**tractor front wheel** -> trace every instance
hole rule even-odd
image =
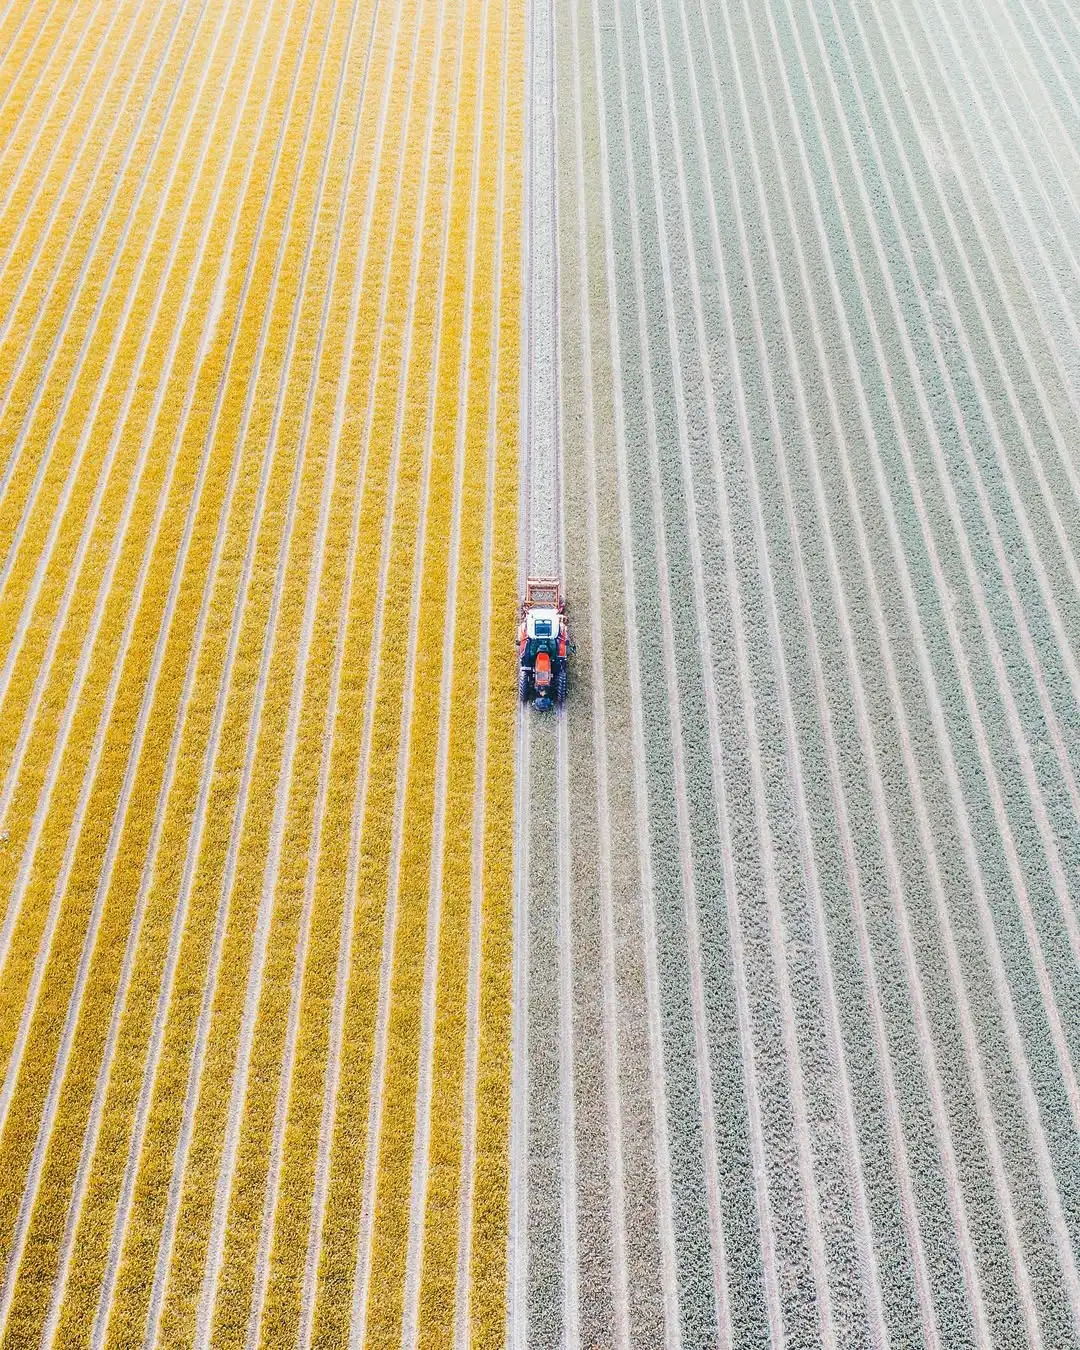
[[[518,689],[519,697],[522,703],[528,702],[530,689],[529,671],[522,669],[519,672]]]
[[[566,697],[567,687],[567,672],[564,665],[558,672],[556,679],[556,702],[560,705],[564,703]]]

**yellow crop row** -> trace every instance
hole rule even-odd
[[[430,156],[426,167],[427,189],[413,327],[425,340],[413,345],[407,378],[402,442],[426,445],[427,479],[417,561],[420,567],[416,645],[410,702],[409,753],[405,782],[398,784],[403,815],[395,906],[393,961],[376,1170],[367,1330],[371,1344],[390,1344],[399,1341],[408,1222],[432,831],[439,724],[439,692],[443,659],[455,660],[459,644],[443,652],[448,552],[454,484],[453,454],[439,455],[427,436],[441,314],[439,309],[443,243],[450,203],[451,133],[456,109],[467,96],[468,85],[459,86],[464,4],[451,4],[443,12],[440,80]],[[458,136],[470,137],[470,117],[460,118]],[[464,223],[460,216],[449,221],[451,231]]]
[[[166,217],[173,228],[160,234],[149,252],[133,318],[119,346],[114,371],[92,428],[70,418],[69,441],[88,434],[84,468],[76,483],[37,593],[30,591],[38,556],[45,552],[48,522],[33,517],[0,606],[0,629],[12,632],[24,604],[33,611],[0,713],[0,770],[10,771],[12,750],[40,674],[48,676],[26,763],[40,775],[53,752],[56,733],[91,620],[99,587],[124,509],[129,487],[137,486],[138,514],[128,529],[124,549],[143,551],[167,461],[159,438],[153,445],[140,482],[136,483],[139,455],[175,319],[162,286],[163,281],[181,294],[195,265],[198,244],[219,166],[213,147],[200,139],[186,149],[179,177],[186,193],[199,157],[209,148],[201,193],[191,204],[186,221],[179,208]],[[93,669],[110,669],[125,621],[130,586],[108,596],[108,614],[100,630]],[[88,546],[51,667],[43,670],[50,640],[84,529],[88,531]],[[155,300],[164,307],[153,333],[148,334],[146,326]],[[218,156],[227,144],[231,124],[218,132]],[[90,517],[95,492],[105,489],[95,520]],[[223,99],[222,112],[230,124],[236,107]],[[16,816],[9,824],[15,839],[23,838]],[[171,275],[166,276],[173,242],[178,244]],[[74,765],[85,768],[85,761],[73,745]],[[150,344],[141,363],[138,359],[141,345],[149,335]],[[111,456],[115,458],[110,475],[104,472]],[[37,797],[25,799],[29,811]],[[223,56],[237,45],[230,41]]]
[[[247,1333],[269,1171],[272,1137],[291,996],[319,774],[320,753],[340,601],[344,583],[343,557],[351,516],[350,492],[342,491],[341,476],[354,486],[358,464],[354,455],[343,466],[336,453],[323,472],[333,476],[323,487],[331,493],[326,537],[318,542],[323,562],[306,670],[296,673],[304,682],[291,784],[283,840],[275,887],[273,923],[269,938],[234,1179],[229,1200],[229,1220],[214,1313],[213,1344],[244,1344]],[[358,162],[344,213],[341,238],[336,237],[338,211],[324,210],[319,252],[336,251],[336,263],[310,424],[297,430],[310,441],[312,456],[320,463],[329,453],[337,390],[348,356],[344,346],[357,261],[355,243],[359,233],[371,157]],[[348,156],[362,83],[367,36],[372,24],[372,5],[361,5],[354,21],[350,59],[341,96],[341,112],[326,185],[326,202],[338,202],[347,189]],[[385,53],[379,53],[369,77],[377,103],[385,75]],[[285,641],[295,641],[303,615],[284,623]],[[331,283],[313,274],[312,291],[321,304],[322,289]],[[371,98],[365,103],[370,124]]]
[[[0,76],[9,86],[25,54],[31,48],[48,15],[39,9],[34,0],[3,0],[0,22],[0,52],[5,55],[0,67]]]
[[[257,226],[266,193],[287,197],[289,181],[269,180],[272,159],[301,47],[305,14],[300,5],[284,5],[280,23],[283,45],[264,77],[273,86],[266,125],[243,203],[235,257],[255,259],[254,277],[228,373],[228,399],[213,443],[136,782],[134,801],[149,804],[129,816],[114,873],[114,889],[134,892],[139,886],[164,765],[164,750],[184,714],[184,742],[160,848],[149,861],[154,877],[114,1059],[96,1153],[78,1233],[79,1260],[72,1267],[60,1336],[87,1337],[104,1269],[163,968],[212,709],[212,691],[186,711],[179,708],[201,600],[217,532],[228,524],[221,517],[232,461],[244,448],[236,444],[240,404],[255,358],[262,314],[279,235],[273,228],[256,238]],[[232,321],[242,296],[244,266],[229,270],[218,331],[201,370],[181,457],[189,492],[210,425],[218,383],[225,375]],[[224,651],[221,629],[210,629],[199,667]],[[174,555],[184,521],[178,515],[169,543],[160,550],[163,561]],[[152,573],[162,595],[170,582],[164,566]],[[219,255],[215,266],[207,262],[207,287],[228,259]],[[244,463],[249,475],[258,476],[258,456],[251,450]],[[280,166],[286,173],[296,160],[286,152]]]
[[[416,290],[411,332],[406,326],[416,283],[413,266],[414,239],[427,226],[420,213],[425,142],[438,107],[434,56],[444,15],[434,3],[423,9],[414,80],[414,93],[399,186],[400,195],[383,329],[379,349],[371,427],[371,452],[381,461],[389,450],[397,456],[388,570],[384,588],[381,639],[355,900],[353,962],[349,980],[320,1279],[315,1311],[317,1340],[339,1343],[348,1325],[356,1256],[365,1150],[368,1101],[385,909],[388,893],[392,828],[397,790],[397,770],[424,456],[423,435],[408,434],[397,425],[398,406],[406,371],[407,340],[415,362],[428,363],[435,336],[432,317]],[[437,234],[441,234],[443,205],[437,193]]]
[[[292,522],[265,521],[268,546],[287,539],[289,554],[281,557],[283,587],[275,632],[267,635],[270,650],[269,677],[259,717],[257,750],[238,843],[238,861],[231,896],[211,1031],[199,1086],[199,1101],[184,1180],[183,1198],[161,1335],[166,1344],[188,1342],[193,1332],[192,1318],[204,1267],[242,1018],[253,961],[273,815],[294,681],[304,676],[296,667],[298,634],[301,629],[327,460],[325,435],[302,436],[302,422],[308,386],[315,373],[309,361],[315,347],[339,204],[331,195],[319,202],[315,198],[324,143],[334,134],[335,116],[351,131],[351,106],[334,101],[344,46],[350,35],[351,7],[339,5],[319,87],[319,102],[312,130],[312,155],[305,174],[298,218],[306,226],[297,251],[296,274],[302,273],[302,252],[313,210],[320,214],[325,228],[317,233],[293,348],[285,348],[285,398],[277,436],[278,452],[286,466],[300,458],[299,485]],[[273,1065],[267,1065],[267,1083],[259,1083],[257,1060],[248,1079],[254,1089],[269,1088],[260,1101],[264,1119],[247,1112],[246,1126],[273,1126]],[[248,1166],[245,1171],[248,1226],[258,1223],[262,1193]],[[275,580],[266,567],[266,588]],[[249,611],[255,595],[254,587],[247,598]],[[266,993],[273,977],[267,971]]]
[[[48,395],[25,429],[27,448],[19,460],[38,463],[42,454],[48,454],[48,469],[37,490],[30,510],[20,567],[8,580],[4,595],[5,613],[0,630],[10,632],[12,608],[17,613],[36,559],[34,552],[59,507],[62,489],[80,436],[103,380],[109,381],[100,413],[104,418],[116,413],[121,398],[116,385],[126,383],[127,369],[108,370],[108,353],[131,294],[140,300],[126,320],[128,331],[138,331],[145,322],[157,276],[139,293],[139,260],[145,242],[156,234],[155,216],[165,204],[165,190],[175,158],[184,153],[183,133],[193,91],[188,91],[188,102],[178,102],[147,184],[149,191],[136,218],[136,227],[126,242],[114,280],[101,311],[85,363],[65,405],[66,365],[28,362],[24,374],[46,381]],[[18,473],[1,509],[14,530],[16,509],[21,511],[23,503]],[[193,55],[204,61],[209,59],[219,26],[209,26]],[[59,352],[73,363],[78,355],[73,335],[65,334]],[[177,189],[181,192],[188,186],[181,181]],[[93,481],[95,472],[85,475]]]
[[[140,810],[136,793],[133,819],[124,822],[123,842],[101,918],[69,1062],[23,1262],[28,1277],[18,1286],[9,1328],[39,1326],[58,1258],[58,1247],[100,1059],[138,883],[138,872],[129,869],[124,883],[125,846],[133,831],[144,841],[150,813]],[[171,561],[177,551],[198,459],[180,457],[158,539],[148,540],[148,525],[155,501],[144,497],[132,518],[131,537],[141,548],[153,545],[154,553],[113,715],[88,818],[111,822],[146,682],[157,629],[169,588]],[[10,1174],[22,1176],[24,1167],[9,1155],[8,1138],[29,1140],[55,1049],[63,1006],[61,995],[72,984],[74,964],[101,863],[100,856],[86,856],[74,874],[71,901],[78,902],[77,917],[60,928],[48,977],[50,1034],[37,1028],[27,1047],[26,1064],[1,1151]],[[220,249],[238,202],[225,189],[219,209],[219,232],[208,231],[208,256],[202,263],[185,330],[155,431],[155,454],[163,456],[173,446],[186,390],[195,377],[194,360],[215,290],[217,271],[224,262]],[[253,152],[254,109],[244,109],[246,137],[240,135],[234,161],[238,171]],[[117,594],[127,595],[134,589],[140,558],[125,556],[117,573]],[[210,177],[195,198],[203,210],[192,217],[203,229],[214,182]],[[164,323],[149,358],[160,367],[171,335]]]
[[[501,1346],[505,1332],[506,1248],[508,1222],[513,904],[513,846],[516,655],[513,643],[517,601],[518,368],[521,306],[520,267],[521,174],[515,170],[523,157],[524,26],[519,8],[508,4],[504,11],[507,28],[506,128],[501,287],[499,312],[494,504],[491,564],[491,640],[487,711],[487,745],[483,896],[479,1006],[479,1039],[472,1259],[470,1274],[470,1345]]]
[[[454,1332],[465,1111],[474,1112],[469,1343],[502,1341],[505,1317],[516,568],[516,458],[524,16],[495,0],[218,0],[143,6],[131,0],[105,47],[97,46],[114,14],[100,0],[75,0],[23,25],[0,74],[27,63],[0,111],[0,176],[37,141],[0,220],[0,391],[0,442],[18,456],[0,510],[4,550],[26,518],[0,598],[0,662],[14,660],[0,708],[0,769],[14,784],[0,855],[0,915],[11,901],[14,925],[0,977],[0,1078],[10,1066],[38,964],[46,961],[0,1143],[0,1271],[7,1266],[32,1171],[38,1177],[2,1345],[37,1341],[54,1298],[78,1171],[89,1162],[59,1314],[62,1344],[88,1342],[104,1285],[109,1343],[143,1339],[163,1240],[171,1243],[157,1337],[169,1345],[193,1340],[219,1187],[228,1204],[211,1330],[215,1346],[247,1342],[263,1226],[273,1225],[261,1343],[295,1339],[309,1260],[319,1149],[330,1149],[315,1287],[314,1340],[344,1344],[352,1317],[363,1194],[373,1191],[365,1336],[375,1346],[400,1340],[411,1202],[423,1203],[420,1343],[446,1343]],[[411,1195],[436,805],[445,794],[426,1195]],[[465,1103],[478,723],[482,699],[486,723],[478,1074],[474,1101]],[[375,1043],[386,1034],[378,1138],[367,1138]],[[386,1026],[377,1026],[385,926],[395,897]],[[0,0],[0,54],[24,13]],[[225,1149],[230,1103],[243,1091],[239,1136]],[[446,781],[437,778],[442,713],[450,730]],[[459,526],[453,616],[447,615],[454,520]],[[74,52],[69,87],[49,112],[57,76]],[[272,1142],[280,1102],[288,1108],[281,1158]],[[478,665],[484,630],[491,639],[486,688]],[[121,173],[145,99],[150,111]],[[105,71],[136,27],[111,82]],[[332,1132],[322,1134],[332,1075]],[[101,99],[114,104],[86,136]],[[342,386],[346,417],[332,440]],[[371,202],[369,249],[358,255]],[[62,1053],[59,1097],[49,1092]]]
[[[356,541],[347,523],[327,558],[322,596],[341,596],[341,614],[320,642],[343,643],[340,683],[337,693],[327,791],[318,853],[311,931],[305,960],[294,1073],[291,1087],[263,1325],[263,1344],[278,1345],[294,1337],[299,1319],[329,1047],[329,1039],[348,862],[350,824],[360,755],[369,652],[379,574],[379,533],[389,496],[390,443],[373,441],[365,454],[362,435],[376,350],[386,255],[390,247],[400,139],[403,134],[415,29],[420,19],[420,6],[413,0],[398,7],[396,47],[394,8],[379,8],[356,176],[365,185],[376,168],[384,79],[391,78],[366,268],[358,309],[353,350],[345,355],[350,363],[345,419],[338,453],[342,503],[352,516],[354,492],[362,492]],[[354,572],[348,580],[349,551],[355,554]],[[319,698],[322,685],[313,682],[312,695]],[[362,225],[350,237],[362,238]],[[323,679],[331,673],[326,660]]]
[[[0,981],[0,1016],[6,1018],[0,1032],[0,1071],[6,1071],[15,1031],[40,942],[51,897],[93,745],[96,727],[123,629],[131,582],[127,588],[116,586],[108,599],[100,640],[91,661],[45,823],[13,935],[10,954]],[[94,602],[97,582],[107,558],[111,527],[98,528],[86,561],[87,581],[58,648],[54,669],[57,691],[43,701],[6,823],[13,845],[0,858],[0,884],[7,895],[21,860],[34,813],[47,778],[56,732],[65,704],[66,677],[74,671]],[[160,443],[155,449],[149,496],[142,505],[148,523],[166,462]],[[12,690],[19,718],[37,672],[24,664]],[[122,400],[122,391],[112,389],[101,435],[109,437]],[[40,546],[48,524],[34,515],[27,533],[27,553]],[[64,577],[50,574],[46,614],[58,603]],[[119,513],[124,483],[118,483],[106,509],[106,517]],[[129,550],[125,560],[132,581],[138,570],[138,557]],[[76,541],[68,535],[60,556],[68,563]],[[48,980],[49,997],[61,998],[64,985]],[[129,351],[132,360],[143,333],[137,329],[131,336]],[[90,815],[94,830],[103,835],[101,813]],[[159,264],[164,264],[170,240],[161,240]],[[131,459],[140,440],[136,433],[128,450]],[[38,665],[47,635],[46,629],[36,653]],[[83,481],[85,497],[92,496],[92,485]],[[80,875],[91,875],[80,865]],[[158,336],[166,344],[168,333]]]
[[[21,302],[21,289],[32,288],[38,308],[43,306],[52,278],[59,272],[74,238],[78,248],[88,248],[114,180],[96,179],[98,212],[83,218],[81,208],[90,202],[99,166],[110,147],[115,167],[122,161],[122,142],[115,139],[115,130],[126,117],[128,135],[136,125],[138,103],[137,76],[148,60],[153,65],[171,27],[168,7],[138,15],[129,10],[121,12],[121,29],[129,40],[104,68],[96,71],[75,112],[71,126],[58,147],[59,157],[44,182],[33,170],[42,167],[40,150],[19,177],[7,184],[9,196],[0,223],[4,265],[0,280],[0,325],[5,326]],[[6,399],[14,359],[21,349],[9,343],[9,359],[0,386],[0,391]],[[20,321],[31,326],[35,312],[32,304]],[[75,232],[80,217],[86,222]]]
[[[316,150],[309,139],[300,154],[297,195],[281,261],[282,286],[272,293],[270,319],[259,346],[257,382],[244,440],[257,457],[246,475],[242,470],[230,516],[230,531],[211,605],[206,650],[214,650],[214,661],[200,664],[192,699],[201,710],[223,698],[224,718],[206,772],[213,774],[190,893],[184,897],[187,918],[167,1020],[111,1323],[120,1329],[143,1325],[151,1286],[147,1276],[161,1240],[173,1161],[186,1107],[186,1078],[192,1065],[203,989],[218,990],[198,1088],[175,1250],[180,1283],[169,1287],[161,1334],[169,1342],[171,1327],[187,1318],[193,1268],[201,1258],[213,1190],[192,1202],[190,1178],[211,1175],[215,1165],[205,1123],[226,1105],[219,1098],[232,1055],[233,981],[242,977],[251,936],[241,884],[259,864],[241,849],[236,889],[230,893],[227,861],[245,817],[240,792],[249,735],[258,735],[256,683],[287,526],[297,447],[269,442],[278,386],[284,375],[293,307],[314,194]],[[327,36],[339,34],[338,16],[323,12],[315,18],[312,61],[306,63],[300,86],[299,107],[313,109],[313,136],[327,135],[329,111],[319,68]],[[237,644],[222,674],[212,631],[228,632],[235,615],[239,622]],[[255,549],[245,583],[247,535],[254,522]],[[262,825],[262,801],[256,790],[251,823],[257,831]],[[223,924],[224,948],[215,953],[217,924]],[[271,678],[268,695],[272,701],[277,691]],[[246,395],[237,389],[235,399],[243,405]],[[264,456],[265,475],[255,467]]]
[[[0,111],[0,147],[5,147],[13,127],[23,110],[38,102],[33,96],[35,88],[44,82],[43,77],[53,68],[62,67],[65,59],[78,43],[83,32],[92,20],[93,0],[83,0],[80,6],[57,5],[50,14],[47,6],[39,8],[43,23],[32,13],[19,34],[0,75],[7,93]],[[0,51],[7,45],[0,42]],[[72,7],[77,11],[72,17]]]
[[[445,843],[445,908],[440,941],[430,1175],[427,1199],[421,1294],[421,1333],[425,1342],[443,1342],[451,1336],[454,1321],[464,1138],[463,1129],[472,875],[473,812],[470,808],[451,822]],[[473,524],[463,536],[457,622],[477,629],[471,645],[477,656],[457,670],[453,691],[450,779],[467,785],[475,782],[478,701],[481,697],[479,655],[481,627],[488,621],[483,606],[484,539],[489,458],[490,396],[498,197],[500,117],[507,72],[502,69],[502,15],[497,4],[487,6],[483,137],[480,155],[479,207],[475,229],[476,267],[469,369],[464,518]],[[462,797],[472,804],[476,788]]]
[[[487,461],[486,429],[490,379],[491,279],[494,250],[493,199],[484,191],[490,166],[497,172],[497,130],[501,59],[494,6],[475,3],[470,6],[470,46],[485,58],[483,86],[474,76],[473,91],[481,124],[476,212],[470,244],[474,260],[468,366],[464,376],[464,455],[455,626],[456,640],[451,695],[447,782],[455,785],[454,799],[461,809],[447,811],[443,844],[443,893],[438,946],[429,1155],[420,1299],[421,1343],[446,1343],[453,1329],[461,1161],[472,841],[478,688]],[[469,163],[470,196],[473,164]]]
[[[150,110],[84,279],[79,276],[84,260],[77,249],[67,251],[53,285],[49,258],[43,254],[0,348],[0,386],[8,403],[0,424],[0,443],[15,445],[30,413],[36,389],[44,377],[40,400],[27,429],[27,443],[0,507],[0,538],[9,538],[26,501],[50,431],[60,416],[69,382],[74,375],[71,399],[75,407],[86,407],[124,302],[141,240],[147,235],[171,161],[164,142],[174,141],[188,111],[191,88],[191,62],[184,64],[192,39],[186,10],[150,95]],[[138,124],[140,107],[155,72],[144,64],[139,76],[137,95],[118,127],[90,203],[81,220],[79,238],[90,239],[104,211],[115,177],[122,168],[126,143]],[[137,190],[181,69],[187,72],[168,119],[167,131],[148,170],[141,195]],[[132,210],[134,222],[97,322],[92,318],[115,257],[124,239],[126,219]],[[46,478],[53,495],[66,466],[51,463]],[[201,26],[201,41],[195,36],[196,49],[204,48],[216,26],[212,21]],[[83,339],[93,321],[93,333],[85,359],[78,365]],[[73,294],[77,297],[68,315],[68,303]]]
[[[107,26],[109,19],[99,22],[101,8],[92,0],[77,0],[74,4],[59,7],[61,14],[43,28],[50,30],[46,41],[39,41],[30,51],[17,87],[11,79],[23,59],[22,55],[0,73],[7,95],[0,109],[0,183],[7,183],[11,165],[18,163],[37,130],[47,115],[50,103],[60,87],[61,73],[71,60],[69,80],[78,78],[89,62],[89,55]]]

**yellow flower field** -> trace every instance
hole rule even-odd
[[[2,1343],[283,1345],[504,1340],[507,1243],[519,352],[525,7],[498,0],[133,0],[0,2],[0,889],[0,1337]]]

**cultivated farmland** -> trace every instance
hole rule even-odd
[[[561,557],[578,651],[566,717],[522,725],[511,1170],[510,1326],[516,1344],[1068,1346],[1080,1339],[1080,511],[1080,23],[1075,5],[1045,0],[536,0],[530,15],[526,450],[531,455],[522,548],[544,566]]]
[[[4,1343],[319,1344],[501,1341],[504,1329],[508,1153],[514,684],[524,15],[497,0],[5,0],[0,9],[0,1318]]]

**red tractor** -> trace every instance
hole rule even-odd
[[[519,694],[523,703],[532,698],[537,708],[544,709],[563,702],[566,696],[568,657],[573,648],[569,641],[565,599],[558,578],[532,577],[527,580],[525,597],[522,603],[518,634],[519,668]]]

